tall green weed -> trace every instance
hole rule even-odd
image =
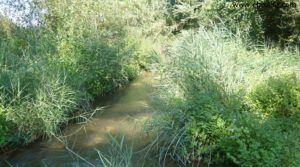
[[[167,64],[165,68],[162,91],[158,96],[158,109],[165,111],[166,116],[161,117],[163,122],[156,127],[161,130],[162,145],[170,145],[164,148],[166,154],[171,155],[174,159],[179,160],[184,164],[196,162],[204,162],[210,164],[220,164],[233,163],[240,166],[296,166],[300,159],[299,154],[299,148],[291,146],[299,141],[297,117],[298,94],[297,85],[300,77],[291,77],[291,74],[299,71],[298,57],[299,53],[266,48],[260,49],[248,50],[241,38],[216,27],[211,31],[201,27],[197,32],[185,32],[173,46],[168,55]],[[179,134],[179,130],[185,133]]]

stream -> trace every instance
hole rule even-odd
[[[19,148],[14,152],[0,156],[0,166],[33,167],[39,167],[43,166],[50,167],[59,167],[92,166],[91,164],[98,166],[102,166],[96,149],[103,153],[107,153],[112,149],[110,145],[110,138],[108,133],[121,139],[124,135],[124,145],[132,145],[134,152],[132,159],[132,166],[146,166],[153,167],[158,166],[157,161],[153,158],[143,159],[145,152],[139,151],[149,144],[154,138],[145,133],[143,127],[144,122],[151,118],[152,114],[150,102],[150,96],[153,91],[152,85],[158,80],[150,73],[144,73],[138,78],[127,86],[113,95],[103,97],[95,101],[97,107],[103,107],[103,109],[97,112],[89,122],[85,124],[73,124],[66,127],[63,132],[65,142],[72,151],[66,149],[65,144],[54,138],[46,140],[39,141],[23,148]],[[82,160],[80,157],[84,158],[86,160]],[[167,165],[171,166],[175,165]]]

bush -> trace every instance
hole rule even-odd
[[[236,121],[232,123],[230,129],[229,134],[220,138],[219,143],[220,149],[227,159],[231,161],[240,166],[294,166],[298,166],[299,162],[299,149],[298,145],[299,141],[299,124],[297,125],[290,119],[279,118],[275,119],[274,118],[264,119],[262,118],[247,112],[244,112],[240,114],[235,114]]]
[[[79,53],[78,58],[77,63],[72,66],[73,71],[77,71],[74,77],[85,78],[82,81],[83,86],[87,92],[93,95],[97,95],[101,94],[110,93],[114,91],[121,86],[127,84],[131,80],[137,76],[138,67],[138,63],[137,56],[134,49],[130,48],[126,44],[124,39],[118,39],[118,42],[114,42],[113,46],[110,46],[104,43],[102,39],[94,39],[92,37],[88,43],[84,43],[83,48],[82,48],[76,52]]]
[[[206,0],[202,1],[180,1],[169,6],[166,18],[169,25],[175,25],[175,32],[185,29],[190,29],[204,25],[211,28],[211,23],[220,24],[234,33],[241,33],[245,38],[250,40],[255,43],[262,43],[267,40],[278,43],[282,46],[291,45],[299,46],[300,40],[299,35],[300,24],[299,20],[300,16],[300,5],[298,1],[280,0],[256,0],[252,1],[250,0],[246,1],[234,0],[230,1],[224,0]],[[275,4],[278,7],[271,7]]]
[[[249,104],[253,110],[257,112],[264,113],[267,115],[278,117],[296,117],[299,115],[300,95],[300,79],[298,75],[294,74],[290,74],[286,75],[280,76],[270,78],[264,83],[256,87],[249,95]]]
[[[201,161],[211,164],[220,164],[233,163],[240,166],[296,166],[300,159],[299,154],[299,148],[291,146],[299,142],[299,125],[296,116],[298,101],[298,85],[299,79],[286,74],[299,70],[297,52],[290,52],[267,48],[248,51],[239,37],[235,37],[229,33],[216,28],[209,32],[204,28],[200,28],[197,33],[190,32],[183,35],[173,46],[170,52],[165,70],[164,86],[159,96],[158,110],[165,111],[166,116],[162,116],[161,124],[158,124],[160,131],[163,152],[184,163],[189,163]],[[264,113],[285,113],[272,117],[266,117]]]

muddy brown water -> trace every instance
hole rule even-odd
[[[153,91],[153,86],[158,78],[149,73],[144,73],[127,87],[117,92],[116,94],[98,99],[97,106],[100,107],[106,107],[102,110],[97,112],[89,122],[83,125],[81,124],[76,124],[70,125],[65,129],[63,133],[70,149],[80,156],[96,166],[102,166],[100,162],[99,157],[95,149],[97,149],[104,153],[108,153],[111,148],[109,144],[109,138],[107,134],[110,133],[115,136],[124,136],[126,145],[132,145],[134,150],[137,151],[143,148],[153,140],[153,138],[145,133],[143,129],[144,121],[151,119],[152,114],[150,102],[150,96]],[[43,166],[50,167],[60,167],[91,166],[76,155],[66,149],[64,144],[55,138],[45,141],[40,141],[23,148],[18,149],[12,153],[0,156],[0,166],[33,167],[39,167]],[[153,167],[158,166],[157,160],[155,158],[143,159],[144,152],[134,153],[132,162],[133,166],[140,166]],[[174,164],[169,164],[170,167],[177,166]]]

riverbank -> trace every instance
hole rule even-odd
[[[65,149],[65,144],[79,155],[96,165],[100,163],[99,157],[95,149],[107,154],[111,148],[109,143],[111,139],[107,134],[109,133],[118,140],[124,136],[125,141],[123,145],[132,146],[135,153],[153,140],[153,138],[144,133],[143,126],[145,121],[151,118],[152,112],[151,106],[149,100],[153,88],[151,88],[155,82],[151,73],[145,73],[136,80],[129,84],[129,86],[117,92],[113,95],[103,97],[97,100],[94,107],[104,107],[102,110],[95,114],[87,124],[79,124],[69,125],[63,132],[64,137],[60,135],[59,139],[64,139],[65,143],[62,143],[53,138],[47,141],[42,141],[32,144],[27,147],[21,148],[11,153],[1,156],[0,166],[6,166],[8,162],[14,166],[32,166],[32,167],[45,165],[48,166],[72,166],[76,164],[83,166],[87,164],[76,156]],[[134,166],[139,163],[143,163],[141,158],[143,154],[135,154],[133,159],[135,159]]]

